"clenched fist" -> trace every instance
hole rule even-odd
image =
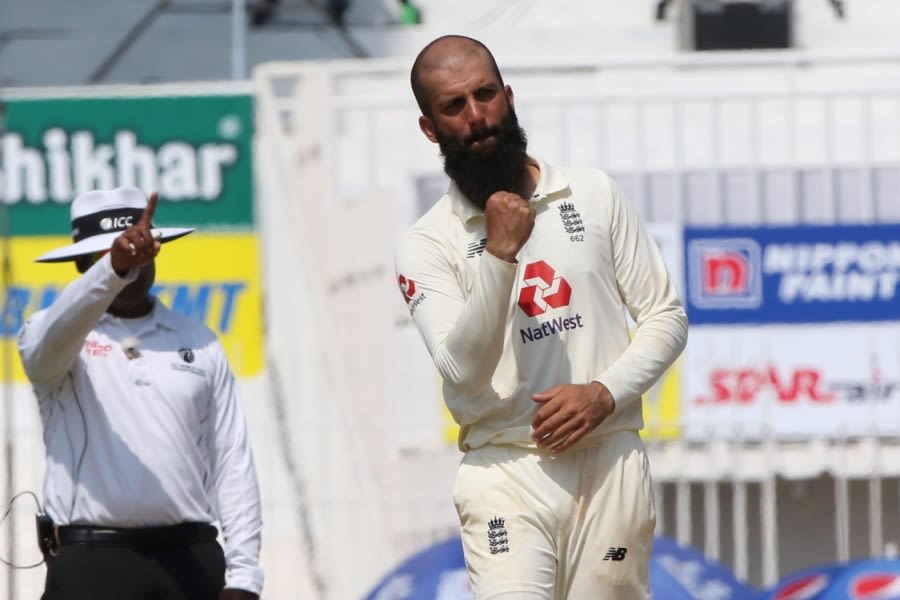
[[[494,256],[508,262],[515,263],[517,254],[528,240],[534,227],[536,212],[529,202],[516,194],[504,191],[499,191],[491,195],[486,204],[485,210],[487,237],[485,250]]]

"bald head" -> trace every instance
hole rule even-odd
[[[444,70],[455,70],[462,69],[471,59],[480,59],[489,62],[500,86],[504,84],[499,69],[493,56],[486,46],[478,40],[460,35],[446,35],[436,39],[422,49],[415,60],[411,70],[411,86],[418,105],[423,115],[431,117],[431,102],[433,90],[429,84],[429,75]]]

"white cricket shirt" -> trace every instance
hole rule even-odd
[[[44,508],[57,525],[84,524],[114,527],[166,526],[183,522],[220,522],[224,541],[227,586],[261,593],[264,574],[258,563],[262,523],[259,491],[246,425],[239,405],[235,381],[223,348],[213,332],[201,323],[174,312],[157,301],[150,316],[139,319],[120,319],[105,312],[112,300],[137,274],[136,270],[123,280],[114,272],[107,254],[61,292],[51,306],[32,315],[17,337],[20,356],[35,393],[43,423],[47,459],[44,487]],[[139,339],[137,354],[129,358],[120,341],[133,335]]]
[[[559,384],[602,382],[616,400],[616,411],[577,445],[596,443],[596,438],[613,430],[642,428],[641,397],[675,360],[687,341],[687,317],[656,243],[610,178],[601,171],[581,168],[554,168],[539,159],[529,158],[541,171],[531,202],[537,213],[535,227],[513,265],[484,252],[486,234],[484,213],[465,198],[452,182],[449,191],[406,233],[396,252],[395,269],[409,311],[444,381],[443,394],[449,410],[461,428],[459,442],[462,451],[488,444],[511,444],[532,447],[531,424],[538,407],[531,395]],[[638,325],[631,340],[623,305]]]

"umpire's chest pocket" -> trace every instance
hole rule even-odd
[[[161,372],[165,373],[164,380],[161,385],[164,396],[175,411],[188,421],[203,421],[208,411],[210,391],[208,385],[208,373],[206,367],[175,358],[175,360],[171,360]]]

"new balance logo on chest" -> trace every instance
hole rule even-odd
[[[617,562],[622,561],[625,559],[627,552],[627,548],[623,547],[610,547],[603,559],[605,561],[615,561]]]
[[[483,238],[479,240],[471,242],[467,244],[466,253],[466,258],[473,258],[482,255],[486,246],[487,238]]]

